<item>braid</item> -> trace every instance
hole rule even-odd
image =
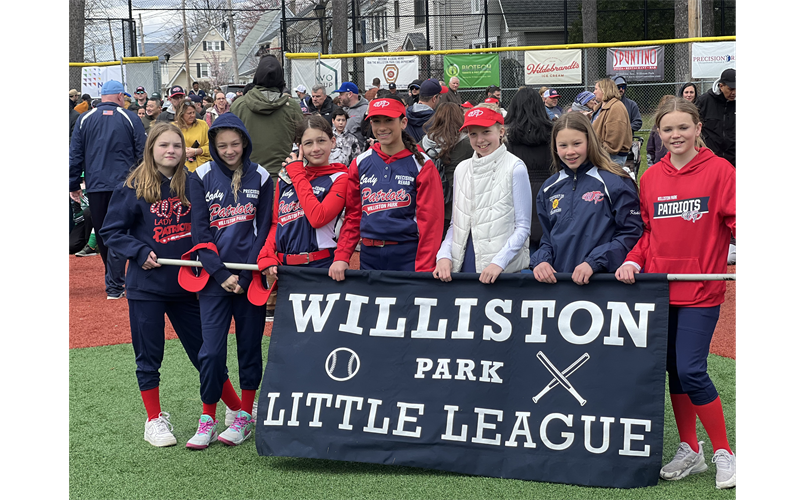
[[[402,140],[405,148],[413,154],[416,159],[420,164],[424,164],[426,160],[424,156],[417,147],[417,144],[410,135],[404,129],[401,134]]]
[[[231,186],[236,203],[237,203],[238,193],[241,186],[241,179],[243,172],[243,165],[241,164],[233,173]]]

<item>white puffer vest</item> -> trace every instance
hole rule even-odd
[[[515,230],[515,216],[512,190],[514,166],[520,161],[516,156],[508,152],[506,146],[502,144],[497,150],[485,157],[479,158],[475,152],[470,159],[462,161],[457,167],[454,174],[453,229],[453,239],[451,251],[453,272],[459,272],[463,263],[469,234],[472,233],[476,267],[476,272],[480,273],[490,264]],[[516,273],[529,266],[528,237],[524,245],[504,270],[505,273]]]

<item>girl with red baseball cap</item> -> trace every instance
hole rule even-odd
[[[354,160],[349,168],[346,198],[346,215],[329,275],[336,281],[344,280],[349,260],[357,245],[361,243],[360,269],[429,272],[433,270],[444,218],[444,199],[440,177],[433,163],[419,149],[414,141],[404,130],[407,124],[406,109],[402,99],[395,95],[371,101],[367,113],[376,141],[371,148]]]
[[[498,112],[497,104],[480,104],[466,114],[461,129],[467,131],[474,153],[472,157],[461,162],[456,168],[453,179],[453,208],[451,222],[437,256],[436,268],[433,273],[434,277],[445,282],[451,281],[451,272],[480,273],[479,281],[492,284],[501,273],[518,273],[529,266],[529,236],[531,221],[531,189],[526,166],[519,158],[509,152],[502,142],[505,133],[503,116]]]

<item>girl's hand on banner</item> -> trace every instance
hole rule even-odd
[[[444,282],[449,282],[453,279],[451,277],[452,261],[446,258],[442,258],[437,261],[437,265],[433,273],[434,278],[439,279]]]
[[[266,276],[270,276],[274,278],[275,280],[277,277],[277,272],[278,266],[270,266],[264,270],[263,269],[262,274]]]
[[[618,268],[615,273],[615,278],[624,283],[631,284],[635,284],[635,274],[639,274],[639,271],[634,265],[625,263]]]
[[[555,269],[551,265],[546,262],[542,262],[533,269],[535,279],[540,282],[545,283],[550,283],[552,284],[557,282],[555,275],[554,277]]]
[[[494,283],[497,277],[502,273],[503,269],[496,264],[489,264],[482,272],[478,280],[485,284]]]
[[[592,275],[593,271],[591,267],[587,262],[583,262],[576,267],[573,272],[572,277],[573,282],[579,285],[585,285],[589,283],[589,279]]]
[[[345,278],[345,272],[349,266],[347,262],[343,261],[336,261],[330,266],[329,270],[328,275],[336,281],[343,281]]]

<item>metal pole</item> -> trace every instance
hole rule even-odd
[[[736,281],[736,274],[667,274],[667,281]],[[158,258],[157,263],[161,265],[181,266],[190,267],[204,267],[200,261],[174,259]],[[257,264],[229,263],[223,262],[226,269],[259,271]]]
[[[133,17],[132,0],[128,0],[129,16],[130,43],[131,50],[131,54],[133,57],[137,57],[136,44],[136,40],[135,23]]]
[[[485,48],[489,48],[489,41],[488,20],[489,22],[488,15],[488,0],[484,0],[484,20],[485,42]]]
[[[427,0],[424,2],[425,6],[425,11],[426,33],[426,50],[431,50],[430,37],[430,33],[429,10],[429,5],[430,1]]]
[[[564,36],[565,34],[564,40],[565,44],[569,43],[569,36],[568,17],[567,12],[568,14],[568,9],[567,0],[564,0]]]
[[[231,51],[232,53],[233,73],[232,82],[238,85],[239,81],[238,61],[236,44],[235,27],[232,6],[232,1],[228,0],[228,16],[230,40]]]

